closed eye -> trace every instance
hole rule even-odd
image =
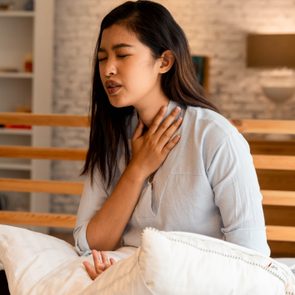
[[[129,54],[121,54],[116,56],[119,58],[124,58],[130,56]]]
[[[103,58],[98,58],[98,61],[99,63],[104,61],[108,58],[106,57],[101,57]]]

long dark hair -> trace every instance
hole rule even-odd
[[[174,55],[175,59],[174,63],[171,69],[161,77],[161,84],[163,92],[169,99],[179,103],[184,106],[196,106],[218,111],[216,107],[205,98],[203,89],[198,82],[196,74],[193,65],[187,40],[183,31],[166,8],[159,4],[151,1],[128,1],[112,10],[102,21],[94,55],[94,68],[92,92],[91,119],[91,126],[88,152],[82,174],[90,173],[92,179],[95,168],[99,170],[103,179],[109,187],[117,169],[118,151],[118,147],[121,147],[125,154],[126,165],[130,159],[130,152],[128,146],[127,126],[134,110],[132,106],[128,107],[116,108],[111,105],[100,78],[98,58],[98,50],[100,46],[103,31],[115,24],[119,24],[124,26],[136,34],[139,40],[151,49],[152,54],[156,58],[160,57],[163,52],[170,49]]]

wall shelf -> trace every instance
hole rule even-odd
[[[13,10],[0,11],[0,34],[1,38],[0,47],[0,112],[13,112],[22,108],[30,109],[34,113],[51,113],[53,61],[53,45],[54,0],[34,0],[34,11],[25,11],[24,8],[28,4],[27,0],[14,0]],[[33,160],[29,161],[22,159],[15,161],[9,158],[4,157],[0,159],[0,177],[38,179],[48,179],[50,176],[50,161],[45,161]],[[2,145],[31,146],[51,146],[51,129],[40,126],[36,126],[32,129],[10,128],[0,128],[0,140]],[[33,211],[49,211],[50,194],[29,193],[29,210]],[[33,65],[33,72],[24,72],[26,61],[32,57]],[[18,204],[19,200],[11,198],[11,202],[15,202],[14,208],[18,208]],[[41,232],[46,232],[46,229],[38,228]]]
[[[0,170],[6,170],[23,171],[31,171],[32,167],[31,164],[26,164],[10,163],[0,163]]]
[[[27,17],[31,18],[35,16],[35,15],[34,11],[29,11],[15,10],[12,10],[8,11],[0,11],[0,17]]]
[[[0,128],[0,136],[1,134],[8,135],[19,135],[30,136],[32,135],[32,131],[31,129],[27,129],[7,128],[3,127],[5,128]]]
[[[34,76],[33,73],[19,72],[1,72],[0,70],[0,78],[18,79],[33,79]]]

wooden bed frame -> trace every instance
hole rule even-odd
[[[232,120],[233,124],[248,138],[262,190],[264,211],[266,216],[267,234],[273,257],[280,256],[295,257],[295,140],[279,141],[250,139],[247,134],[288,134],[295,135],[295,121],[253,120]],[[82,190],[82,183],[69,181],[18,179],[0,178],[0,192],[39,192],[75,195],[80,195]],[[11,158],[59,160],[84,160],[86,153],[86,149],[77,148],[12,146],[0,145],[0,157]],[[0,124],[16,124],[38,126],[89,127],[89,120],[88,116],[74,115],[11,113],[0,113]],[[47,213],[27,212],[0,211],[0,223],[15,225],[73,228],[75,223],[75,215]]]

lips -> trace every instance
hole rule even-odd
[[[121,86],[122,85],[117,82],[113,80],[109,80],[105,82],[105,84],[107,91],[109,95],[113,95],[117,93],[120,90]]]

